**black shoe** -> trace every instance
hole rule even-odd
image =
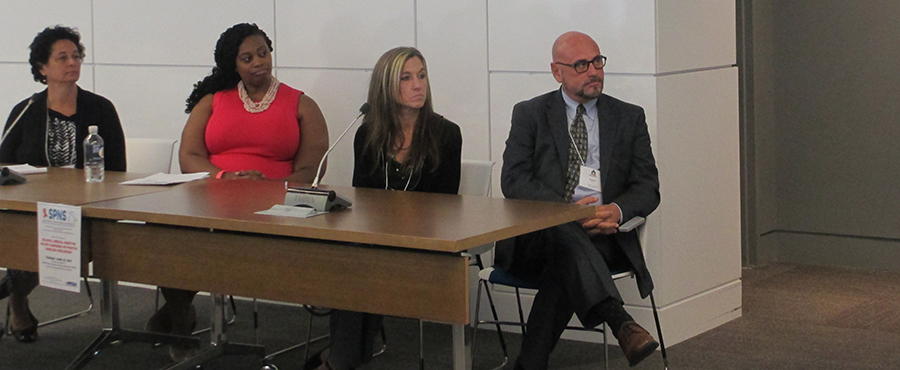
[[[317,352],[306,361],[303,367],[304,370],[314,370],[322,365],[323,361],[322,357],[323,353],[327,347]]]
[[[199,349],[193,346],[183,346],[171,345],[169,349],[168,353],[171,360],[175,363],[180,363],[189,359],[197,355]]]
[[[323,360],[323,352],[330,347],[325,347],[327,348],[321,350],[313,355],[312,357],[308,359],[304,365],[303,370],[314,370],[318,368],[324,364],[325,368],[329,370],[334,370],[331,365],[326,361],[328,360]]]
[[[36,341],[38,336],[37,333],[38,324],[38,320],[32,314],[28,314],[30,315],[30,319],[33,324],[31,327],[19,330],[12,330],[13,336],[19,341],[25,343],[30,343]]]

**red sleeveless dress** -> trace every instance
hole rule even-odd
[[[293,161],[299,148],[301,134],[297,117],[299,99],[303,92],[292,88],[282,82],[278,88],[275,99],[265,111],[258,113],[250,113],[246,111],[240,98],[237,88],[221,91],[214,94],[212,106],[212,114],[207,124],[205,135],[205,140],[210,162],[221,169],[230,172],[245,170],[257,170],[263,173],[267,178],[276,179],[284,178],[293,172]]]

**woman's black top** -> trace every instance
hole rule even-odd
[[[454,123],[437,114],[433,114],[424,121],[429,129],[437,130],[440,149],[440,162],[437,168],[432,168],[431,161],[426,160],[423,169],[411,174],[400,171],[401,164],[390,158],[386,159],[387,163],[379,162],[376,169],[371,168],[372,164],[376,162],[371,153],[362,153],[369,130],[369,125],[365,123],[360,126],[356,133],[354,144],[354,168],[352,185],[357,187],[417,191],[438,193],[457,194],[459,189],[462,142],[461,132],[458,126]],[[387,177],[388,186],[384,183]]]
[[[47,158],[48,152],[47,144],[48,113],[50,120],[58,120],[60,115],[53,115],[47,108],[47,89],[23,101],[14,107],[4,127],[3,132],[7,130],[27,105],[30,98],[34,101],[27,109],[5,139],[0,147],[0,163],[27,164],[42,167],[51,165]],[[94,125],[98,126],[98,134],[104,139],[105,169],[112,171],[126,171],[125,141],[121,124],[114,106],[108,99],[78,87],[76,114],[65,118],[74,123],[75,133],[75,168],[83,168],[83,140],[88,136],[88,126]],[[52,138],[50,144],[58,141]],[[50,135],[56,135],[55,131]]]

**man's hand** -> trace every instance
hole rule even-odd
[[[595,212],[594,216],[580,220],[582,224],[589,236],[594,236],[600,234],[612,234],[617,232],[621,215],[617,206],[613,204],[596,206]],[[597,197],[588,196],[574,203],[576,204],[585,205],[598,201]]]

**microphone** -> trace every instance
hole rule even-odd
[[[291,206],[303,206],[313,208],[318,211],[328,211],[341,209],[350,207],[352,203],[347,199],[340,196],[333,190],[322,190],[318,189],[322,168],[327,157],[349,130],[362,116],[367,114],[371,107],[368,103],[363,103],[359,110],[360,114],[355,118],[335,141],[323,156],[317,169],[316,176],[310,188],[293,187],[287,186],[284,204]]]
[[[25,183],[26,179],[22,175],[15,171],[7,167],[3,167],[0,171],[0,186],[5,185],[12,185]]]
[[[41,92],[37,92],[32,95],[28,100],[27,104],[17,117],[12,123],[4,132],[0,140],[0,145],[1,147],[3,142],[4,142],[8,135],[18,122],[30,106],[31,106],[35,99]]]

